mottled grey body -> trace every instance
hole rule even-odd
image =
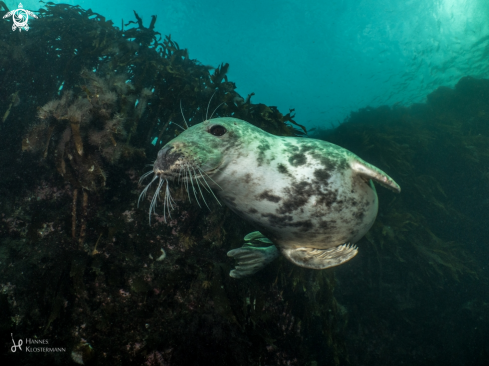
[[[250,222],[290,260],[296,264],[310,268],[325,268],[345,262],[356,254],[356,249],[342,244],[355,243],[370,229],[376,218],[378,207],[377,195],[370,179],[398,192],[400,187],[383,172],[365,162],[349,151],[333,144],[315,139],[273,136],[246,122],[232,118],[220,118],[203,122],[188,129],[161,150],[154,166],[154,172],[165,179],[176,177],[185,165],[199,168],[206,173],[202,178],[209,177],[208,182],[220,199],[237,214]],[[233,251],[236,258],[242,260],[243,268],[259,262],[251,246]],[[218,136],[214,133],[219,127],[224,129],[219,130]]]
[[[245,151],[232,157],[226,167],[212,177],[223,189],[218,191],[219,196],[234,212],[253,223],[257,228],[277,245],[282,248],[306,247],[324,249],[347,243],[355,243],[369,230],[375,220],[378,206],[376,194],[366,179],[354,175],[350,165],[355,159],[353,154],[335,145],[322,141],[303,138],[281,137],[263,134],[261,139],[252,141]]]

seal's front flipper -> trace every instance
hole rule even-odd
[[[262,243],[273,243],[259,232],[256,231],[245,236],[245,244],[240,248],[232,250],[226,254],[230,257],[234,257],[238,262],[236,268],[230,272],[230,276],[234,278],[242,278],[254,274],[264,267],[279,255],[278,250],[274,245],[266,247],[258,247],[253,245],[259,245]]]
[[[273,244],[272,242],[261,233],[259,231],[255,231],[248,234],[244,237],[245,243],[244,245],[248,245],[257,246],[261,244],[262,243]]]
[[[354,257],[358,252],[357,246],[350,246],[349,244],[345,244],[336,247],[325,249],[306,248],[282,249],[282,254],[288,259],[295,264],[302,267],[314,269],[323,269],[340,265]]]
[[[375,182],[380,184],[386,188],[390,189],[399,194],[401,190],[399,185],[391,178],[385,173],[381,170],[368,163],[357,157],[350,161],[350,165],[353,171],[357,174],[361,176],[367,182],[371,179]]]

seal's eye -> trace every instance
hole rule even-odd
[[[219,125],[215,125],[214,127],[213,125],[209,131],[212,135],[217,136],[219,137],[224,135],[227,131],[224,127]]]

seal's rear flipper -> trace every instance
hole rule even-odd
[[[232,250],[227,253],[228,257],[233,257],[239,262],[235,269],[230,272],[230,276],[234,278],[242,278],[254,274],[264,267],[279,255],[278,250],[274,245],[266,247],[257,247],[253,245],[259,245],[263,243],[267,243],[271,244],[272,242],[259,232],[255,231],[245,236],[245,244],[240,248]]]
[[[302,267],[314,269],[323,269],[339,265],[353,258],[358,252],[357,246],[350,246],[349,244],[345,244],[339,246],[327,249],[304,248],[286,249],[282,249],[282,254],[288,259],[295,264]]]
[[[385,173],[381,170],[371,165],[359,158],[355,158],[350,161],[350,165],[353,171],[357,174],[364,178],[367,183],[370,179],[379,184],[399,194],[401,190],[399,185],[391,178]]]

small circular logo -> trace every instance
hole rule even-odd
[[[19,32],[23,29],[27,31],[29,30],[28,22],[29,16],[29,15],[35,17],[33,18],[38,18],[35,14],[28,10],[24,9],[21,3],[19,3],[19,5],[18,9],[16,9],[7,13],[7,14],[3,16],[3,18],[7,18],[11,16],[14,24],[13,23],[12,30],[15,31],[18,27],[19,31]]]

